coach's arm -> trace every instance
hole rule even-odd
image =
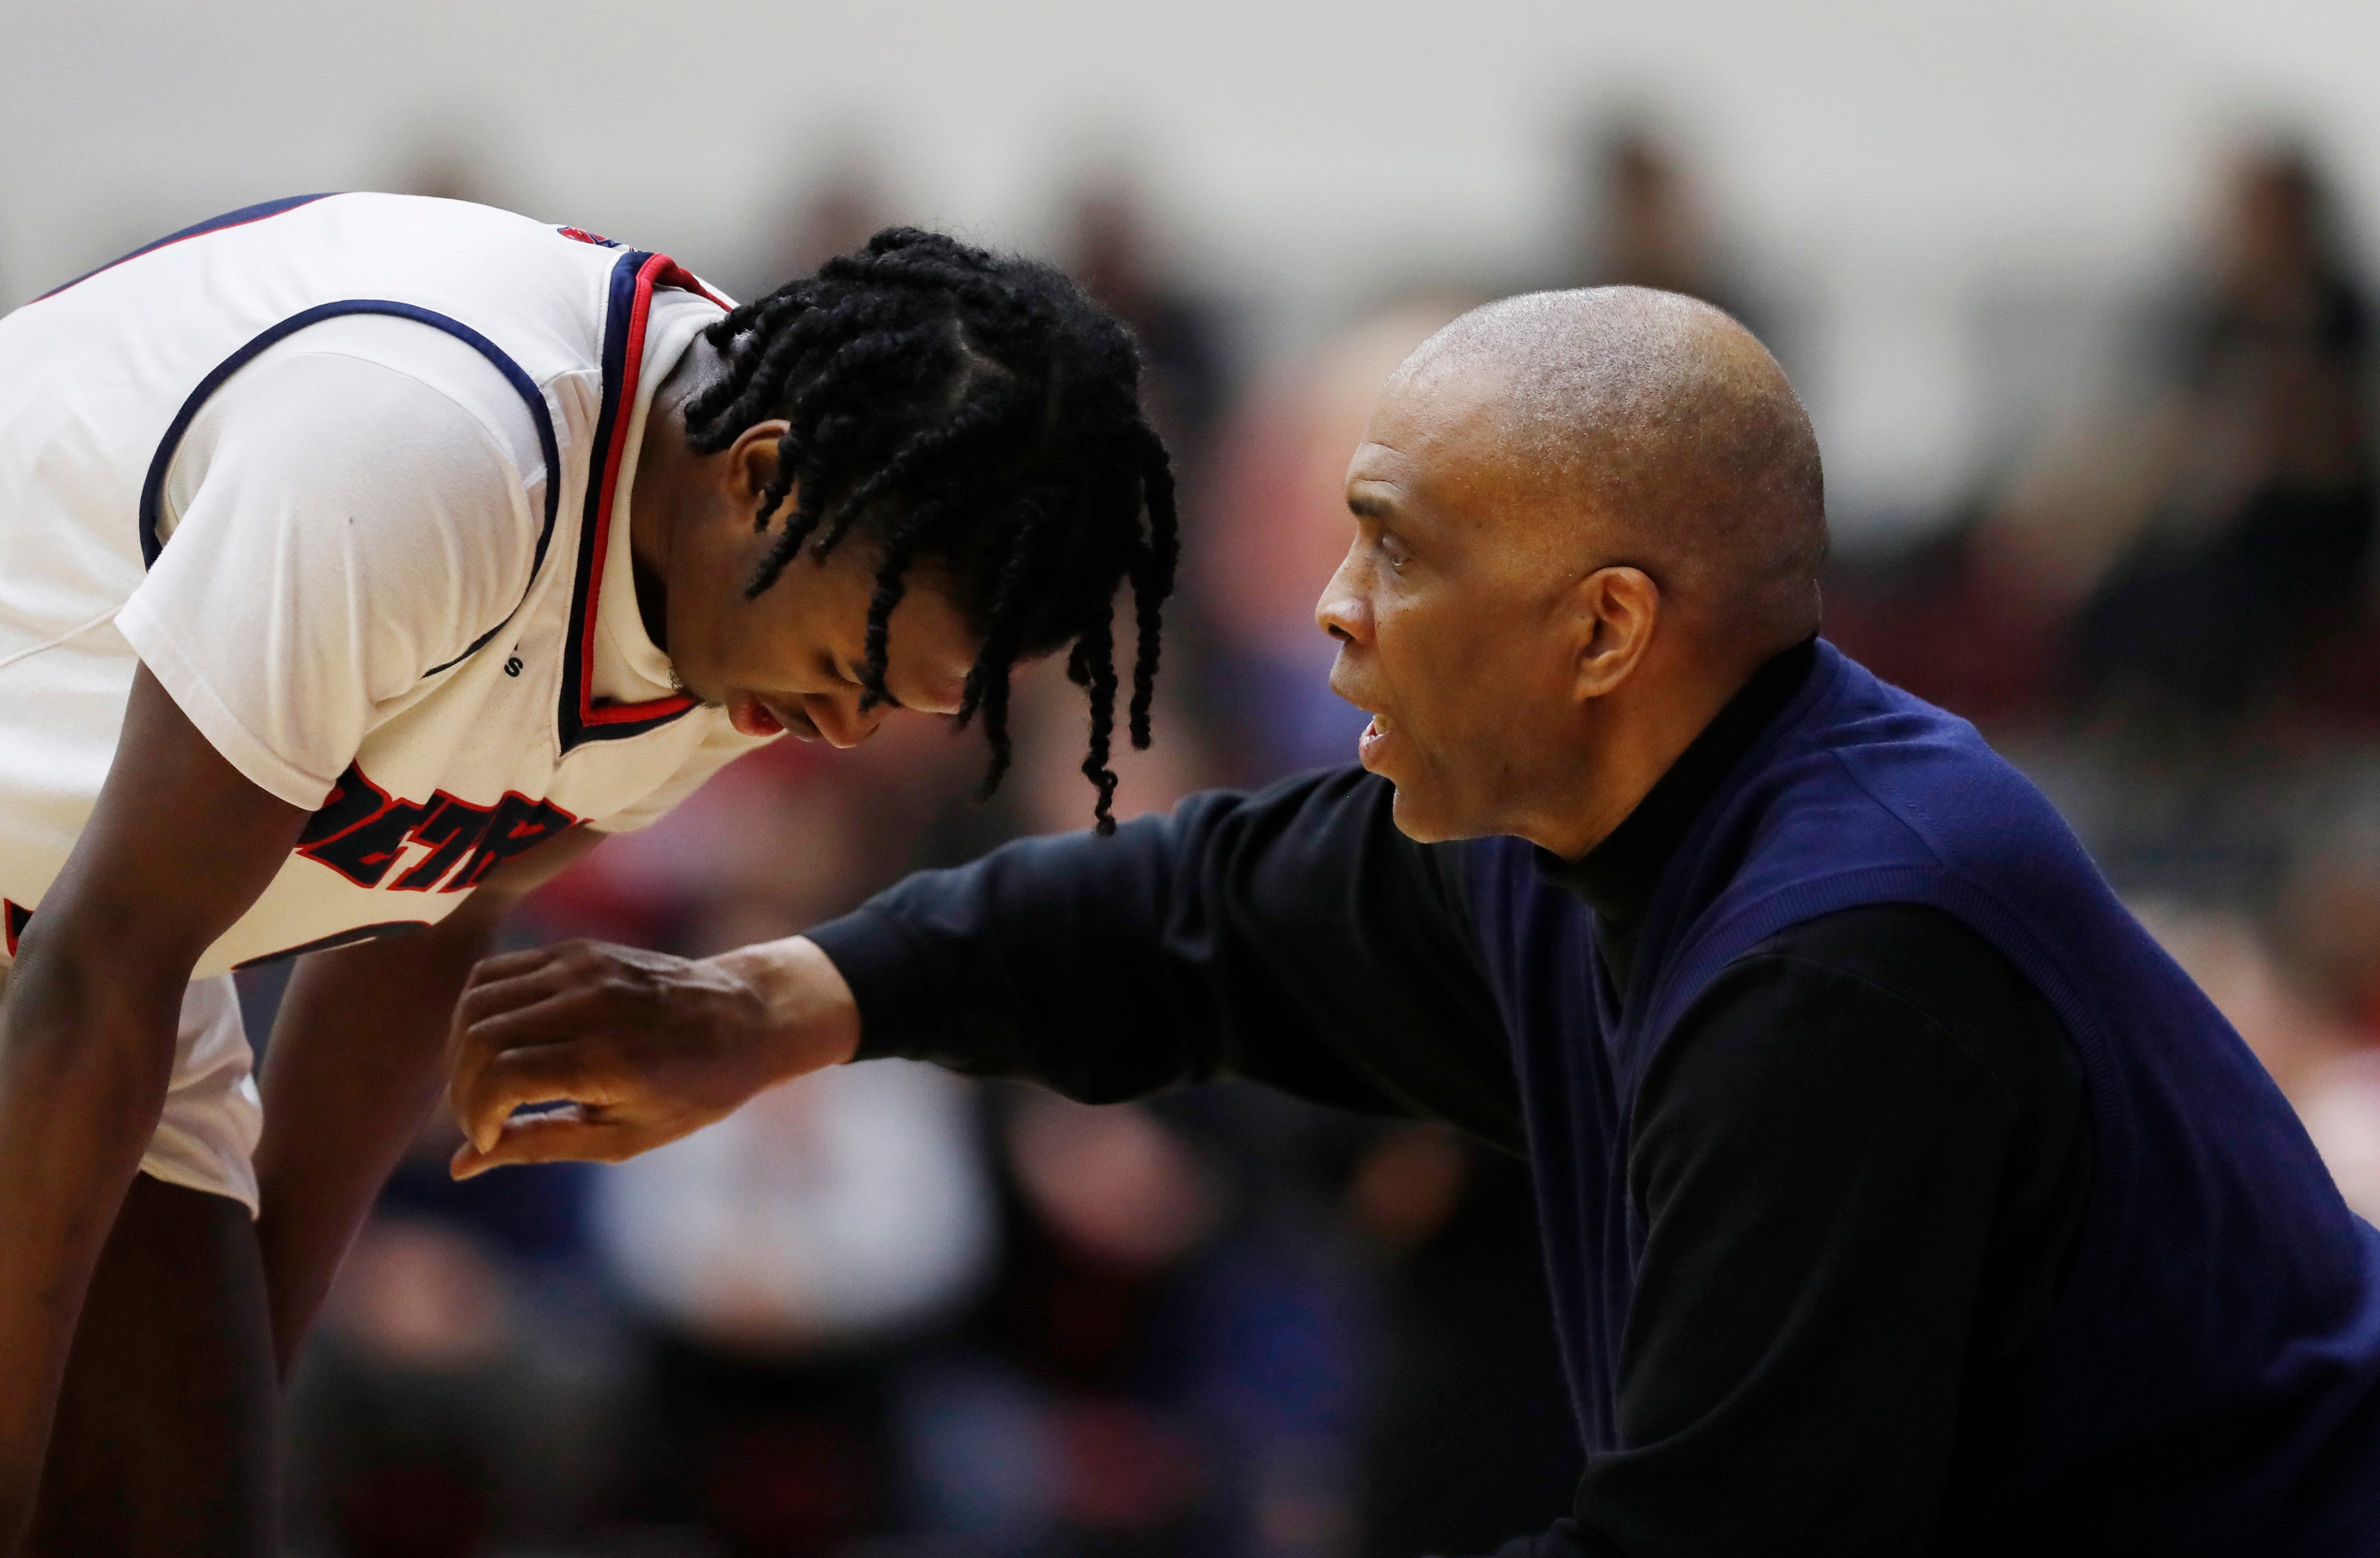
[[[1415,845],[1394,829],[1388,784],[1352,768],[1302,776],[1254,795],[1211,791],[1101,838],[1087,833],[1016,842],[959,870],[919,873],[813,933],[698,962],[578,943],[484,964],[457,1007],[453,1102],[468,1138],[456,1172],[558,1158],[625,1159],[718,1119],[764,1086],[832,1063],[891,1056],[924,1059],[972,1075],[1030,1078],[1086,1102],[1112,1102],[1219,1076],[1248,1077],[1318,1102],[1371,1112],[1436,1117],[1518,1151],[1521,1133],[1506,1040],[1472,939],[1456,851]],[[510,1119],[518,1105],[568,1102],[576,1108]]]

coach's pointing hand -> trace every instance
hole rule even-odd
[[[805,938],[790,938],[698,961],[582,941],[495,957],[480,963],[456,1007],[449,1056],[449,1104],[467,1139],[451,1164],[458,1179],[504,1164],[567,1160],[613,1162],[632,1157],[721,1119],[767,1086],[852,1058],[859,1039],[859,1018],[850,990],[825,954]],[[514,1117],[524,1105],[557,1105],[541,1113]]]

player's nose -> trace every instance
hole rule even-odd
[[[848,697],[814,695],[806,701],[806,711],[824,739],[839,749],[854,749],[873,735],[889,714],[891,706],[880,703],[864,712],[859,707],[862,695],[856,688]]]

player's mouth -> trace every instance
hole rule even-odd
[[[797,710],[790,708],[771,708],[751,695],[735,694],[727,700],[727,708],[732,726],[747,736],[764,737],[787,733],[798,740],[814,741],[820,738],[820,733],[814,722]]]
[[[731,724],[739,734],[758,737],[773,736],[783,732],[785,726],[778,717],[756,700],[747,695],[732,695],[728,700],[728,711]]]
[[[1386,713],[1376,713],[1358,739],[1359,760],[1367,770],[1378,771],[1378,761],[1393,734],[1393,724]]]

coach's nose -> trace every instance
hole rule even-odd
[[[1370,580],[1360,537],[1331,576],[1316,604],[1316,623],[1324,632],[1342,644],[1366,644],[1371,639],[1373,625],[1369,590]]]

